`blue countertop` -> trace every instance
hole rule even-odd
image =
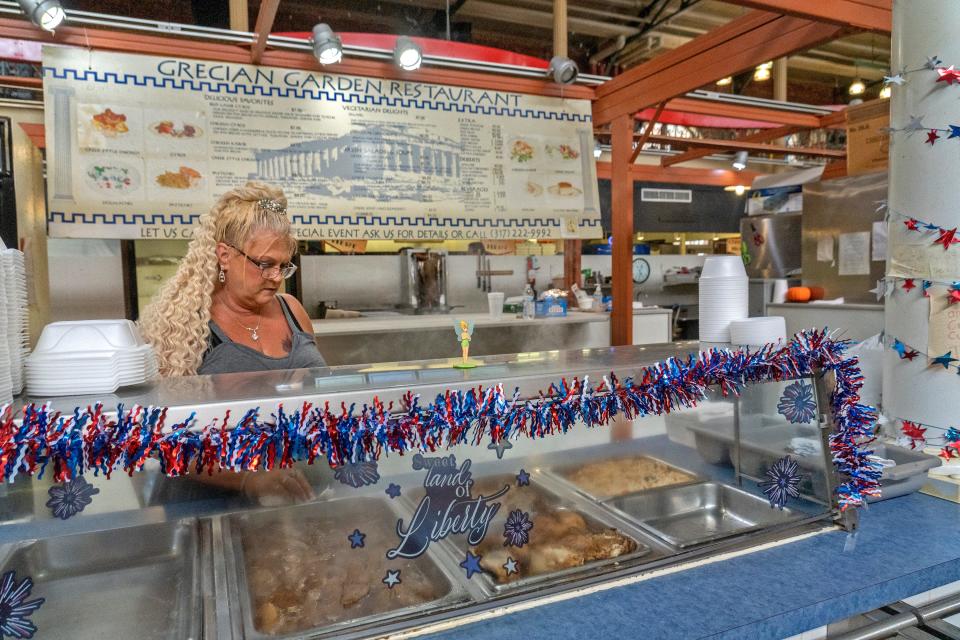
[[[667,639],[706,638],[727,640],[738,639],[785,638],[914,595],[960,579],[960,505],[919,494],[914,494],[870,505],[861,515],[860,530],[849,545],[847,532],[828,532],[776,547],[627,585],[515,612],[427,636],[434,640],[531,640],[539,638]]]

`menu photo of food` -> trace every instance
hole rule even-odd
[[[94,193],[99,198],[107,199],[114,198],[140,198],[143,194],[143,169],[142,162],[134,158],[94,157],[85,162],[82,168],[82,181],[88,190]]]
[[[565,163],[570,162],[579,162],[581,155],[578,139],[574,136],[570,140],[558,139],[551,139],[546,142],[544,147],[548,161]]]
[[[541,164],[544,159],[544,149],[542,141],[538,136],[518,136],[507,139],[506,155],[510,168],[515,169],[532,168]]]
[[[512,172],[506,175],[507,189],[511,203],[522,208],[545,208],[545,186],[543,175],[538,172]]]
[[[553,173],[544,175],[546,195],[548,202],[560,208],[568,208],[582,204],[583,189],[582,188],[582,181],[579,176],[571,174]]]
[[[197,110],[146,109],[144,113],[148,147],[148,151],[155,153],[196,153],[205,155],[207,146],[207,122],[205,113]]]
[[[142,109],[132,105],[92,103],[77,103],[77,125],[78,145],[81,153],[97,150],[142,151]]]
[[[183,201],[196,202],[205,201],[208,197],[209,171],[206,163],[175,158],[162,160],[147,160],[147,187],[150,200],[166,202],[179,202]]]

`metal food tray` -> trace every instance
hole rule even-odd
[[[646,530],[673,545],[683,548],[753,531],[768,526],[790,522],[801,515],[789,509],[773,509],[767,500],[730,486],[712,482],[661,488],[612,499],[605,504]]]
[[[147,640],[178,640],[199,638],[201,633],[200,576],[198,525],[194,519],[5,544],[3,571],[15,570],[17,581],[30,576],[34,585],[29,599],[42,597],[46,602],[30,616],[37,627],[37,637],[46,639],[111,638],[135,637]]]
[[[525,491],[535,491],[543,495],[550,508],[573,511],[581,515],[588,524],[596,528],[613,528],[636,544],[638,549],[630,553],[606,559],[602,559],[556,571],[517,578],[501,584],[485,570],[479,575],[480,584],[488,595],[497,595],[518,591],[530,587],[542,587],[545,583],[561,581],[566,578],[579,578],[588,573],[600,571],[641,558],[652,560],[674,553],[669,547],[615,514],[583,499],[563,485],[555,482],[541,472],[531,473],[530,485],[519,488]],[[468,545],[463,537],[449,538],[433,544],[442,549],[447,561],[455,566],[462,562]],[[501,501],[501,510],[490,526],[487,536],[498,536],[502,534],[503,524],[510,507],[510,502],[507,498]],[[512,485],[511,491],[518,489],[514,475],[477,477],[476,484],[499,482]],[[407,496],[408,502],[416,503],[423,493],[422,489]],[[534,527],[530,536],[536,535],[536,517],[533,516]]]
[[[234,602],[239,602],[243,637],[257,639],[299,638],[304,637],[319,638],[331,636],[356,628],[373,626],[384,622],[416,617],[469,601],[471,597],[458,580],[430,549],[417,560],[419,569],[423,570],[435,585],[443,584],[448,589],[442,597],[417,604],[354,618],[348,617],[325,626],[305,628],[285,635],[267,633],[257,629],[254,622],[253,601],[247,578],[240,519],[256,520],[267,526],[281,518],[297,520],[316,510],[329,514],[341,510],[347,512],[337,517],[344,518],[344,527],[351,527],[349,513],[354,511],[364,514],[390,514],[391,518],[402,516],[391,502],[381,498],[356,496],[267,510],[225,516],[220,519],[222,554],[226,556],[228,589]],[[345,553],[350,553],[350,546],[344,536]],[[384,572],[391,566],[385,565]],[[349,616],[349,609],[344,612]]]
[[[696,473],[667,462],[659,458],[644,454],[636,453],[628,455],[620,455],[609,458],[587,460],[575,463],[553,466],[547,466],[542,470],[547,475],[592,500],[599,502],[604,502],[622,495],[625,495],[658,489],[663,487],[653,487],[636,491],[629,491],[623,494],[612,495],[608,494],[595,494],[582,487],[569,478],[571,474],[589,464],[601,462],[631,459],[643,459],[657,462],[689,477],[688,481],[662,486],[681,486],[703,482],[705,478]]]

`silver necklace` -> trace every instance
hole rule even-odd
[[[259,336],[258,331],[261,325],[262,319],[262,314],[258,316],[258,321],[256,326],[252,328],[247,327],[236,318],[234,318],[237,323],[238,324],[247,331],[251,333],[251,339],[255,342],[259,341]]]

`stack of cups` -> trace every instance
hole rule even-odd
[[[730,343],[730,322],[748,317],[748,278],[740,256],[713,256],[706,258],[699,281],[699,330],[701,342]]]

